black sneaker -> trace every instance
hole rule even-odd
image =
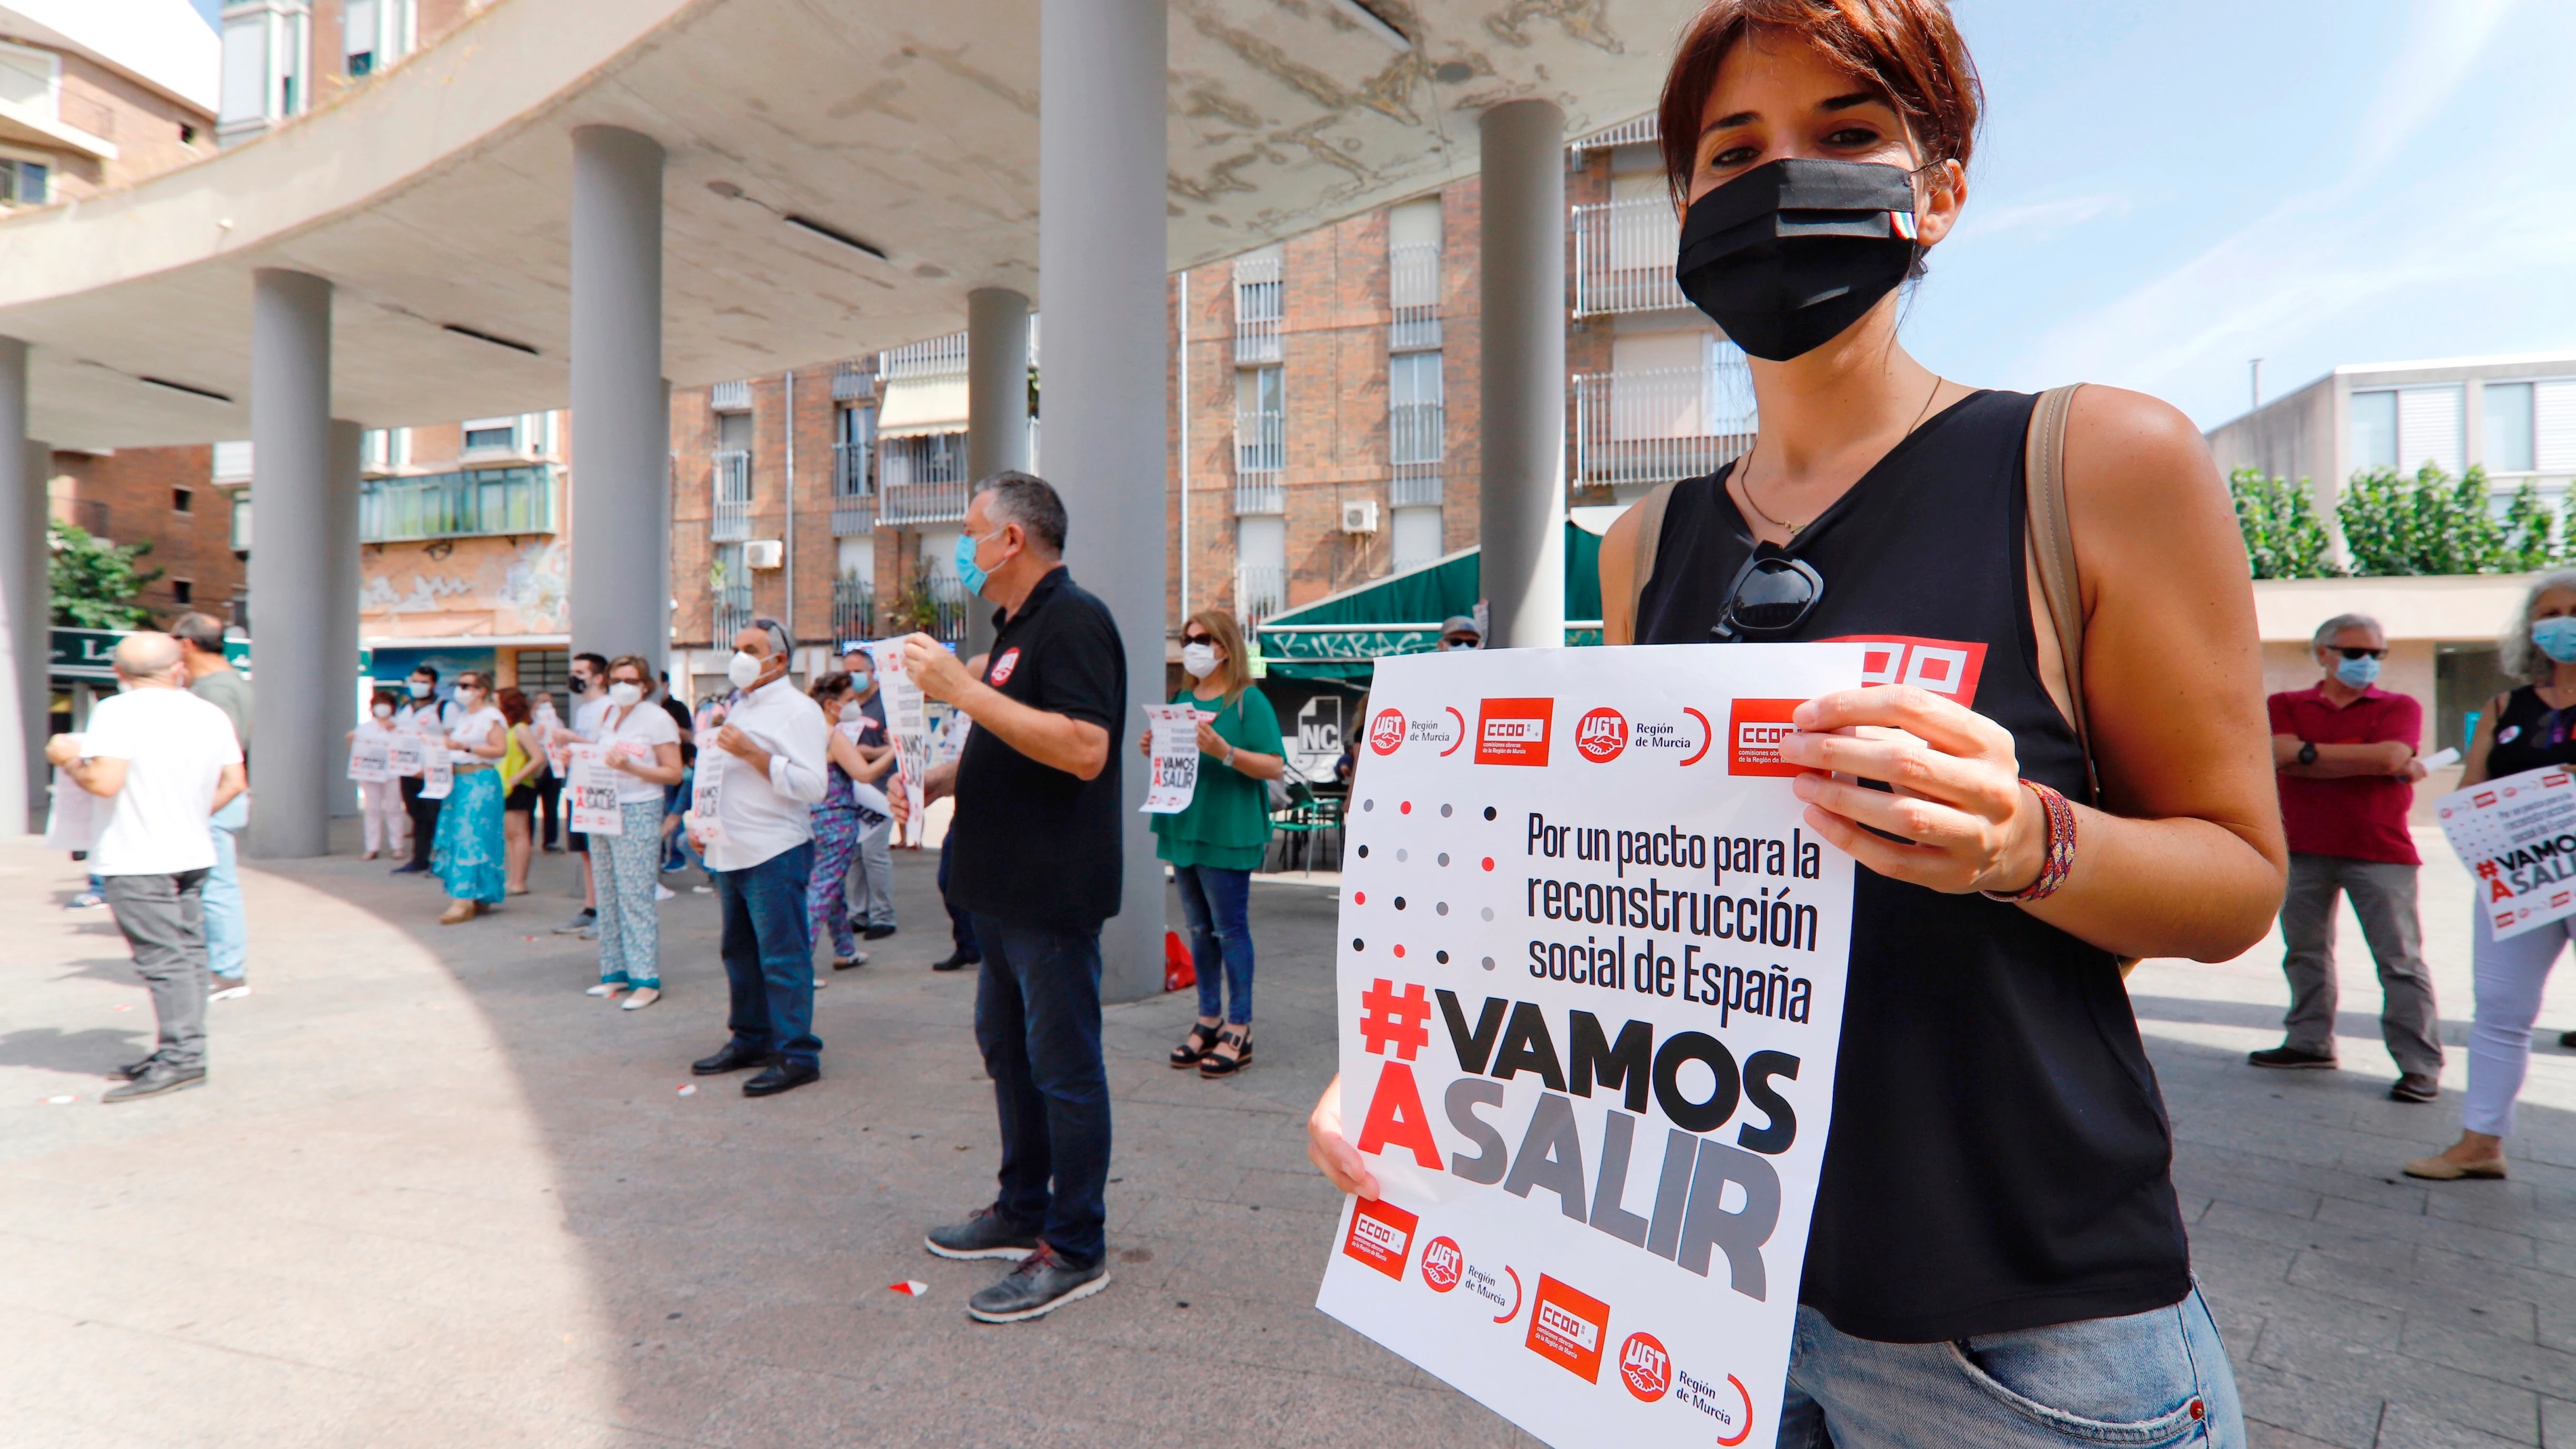
[[[1080,1269],[1069,1266],[1043,1242],[1008,1275],[971,1296],[968,1307],[970,1317],[985,1323],[1011,1323],[1037,1318],[1070,1301],[1090,1296],[1110,1286],[1105,1260]]]
[[[773,1096],[819,1080],[819,1066],[813,1063],[782,1059],[744,1082],[742,1089],[743,1095],[755,1098]]]
[[[154,1064],[161,1059],[157,1052],[135,1062],[117,1067],[114,1071],[114,1075],[129,1081],[139,1077]]]
[[[969,956],[961,951],[952,954],[932,964],[930,969],[940,972],[951,972],[970,966],[980,965],[980,957]]]
[[[1026,1259],[1041,1246],[1037,1232],[1013,1229],[995,1207],[977,1209],[965,1222],[934,1228],[925,1235],[924,1245],[931,1254],[954,1260],[1000,1259],[1018,1262]]]
[[[204,1066],[178,1068],[156,1059],[125,1085],[106,1091],[101,1098],[102,1103],[118,1103],[203,1085],[208,1076]]]
[[[2440,1089],[2437,1075],[2422,1073],[2403,1073],[2389,1089],[2388,1095],[2391,1100],[2410,1103],[2428,1103],[2437,1099]]]
[[[2251,1065],[2264,1068],[2330,1070],[2337,1069],[2337,1060],[2333,1055],[2300,1051],[2285,1045],[2280,1047],[2249,1053],[2247,1059]]]
[[[869,925],[862,931],[862,938],[871,941],[881,940],[897,934],[897,928],[894,924]]]

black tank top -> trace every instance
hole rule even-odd
[[[2150,1310],[2177,1302],[2190,1291],[2188,1248],[2170,1175],[2170,1125],[2114,959],[2009,904],[1896,882],[1858,870],[1849,978],[1831,1125],[1800,1295],[1844,1333],[1887,1342],[1931,1342]],[[1981,391],[1917,428],[1787,546],[1760,549],[1806,559],[1825,580],[1820,602],[1783,641],[1870,640],[1869,681],[1915,683],[1953,696],[2013,732],[2021,774],[2084,799],[2081,747],[2039,678],[2024,561],[2024,442],[2033,396]],[[1708,642],[1729,582],[1755,545],[1719,473],[1676,486],[1637,615],[1640,643]]]
[[[2540,700],[2535,686],[2525,685],[2512,692],[2494,728],[2487,761],[2486,778],[2495,779],[2552,765],[2576,764],[2576,709],[2553,710]]]

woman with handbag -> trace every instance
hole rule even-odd
[[[1249,880],[1268,847],[1270,784],[1285,773],[1282,735],[1275,711],[1263,692],[1252,687],[1247,652],[1234,617],[1222,610],[1202,610],[1185,620],[1181,634],[1182,665],[1190,679],[1169,702],[1192,704],[1198,711],[1199,771],[1190,805],[1178,812],[1152,816],[1160,858],[1172,864],[1189,933],[1199,992],[1199,1019],[1167,1059],[1176,1070],[1195,1066],[1206,1079],[1230,1075],[1249,1065],[1252,1052],[1251,1013],[1254,949],[1248,921]],[[1146,731],[1139,743],[1150,760],[1151,732]]]
[[[1608,643],[1864,640],[1872,685],[1804,701],[1781,745],[1810,829],[1857,859],[1846,1010],[1778,1444],[2244,1444],[2233,1372],[2195,1280],[2171,1173],[2172,1134],[2122,981],[2120,958],[2161,954],[2225,961],[2262,938],[2282,897],[2285,868],[2247,563],[2228,494],[2190,420],[2159,400],[2100,386],[2033,399],[1937,377],[1898,344],[1901,291],[1960,218],[1981,95],[1973,64],[1942,0],[1709,0],[1683,31],[1658,120],[1679,230],[1680,289],[1747,354],[1760,423],[1749,454],[1628,511],[1603,540],[1601,573]],[[1328,1091],[1310,1122],[1310,1155],[1345,1189],[1374,1193],[1366,1162],[1341,1135],[1339,1093]]]

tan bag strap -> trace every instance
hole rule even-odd
[[[1629,589],[1629,613],[1632,642],[1635,634],[1637,614],[1643,591],[1651,577],[1657,556],[1661,531],[1675,483],[1667,482],[1654,488],[1636,506],[1639,522]]]
[[[2084,612],[2073,535],[2067,509],[2064,472],[2065,435],[2073,398],[2081,383],[2050,389],[2039,396],[2028,428],[2026,464],[2028,542],[2057,644],[2068,691],[2072,722],[2082,750],[2090,803],[2099,806],[2102,793],[2090,741],[2083,677]]]

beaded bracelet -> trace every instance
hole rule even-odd
[[[2032,791],[2044,806],[2046,841],[2042,870],[2032,884],[2017,892],[1982,891],[1988,899],[2014,903],[2027,903],[2045,899],[2061,888],[2071,872],[2076,850],[2076,819],[2070,803],[2059,791],[2045,784],[2023,778],[2020,783]]]

